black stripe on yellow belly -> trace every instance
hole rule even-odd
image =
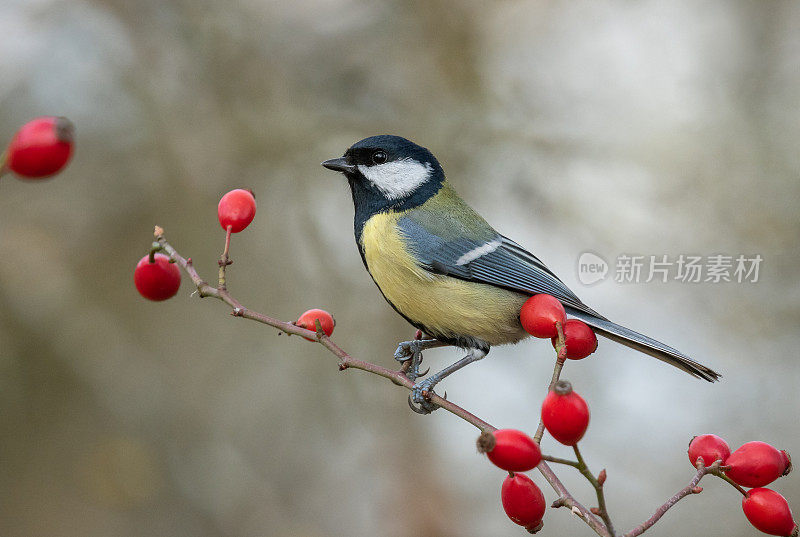
[[[361,244],[366,265],[372,277],[387,300],[399,312],[413,324],[423,329],[429,335],[451,341],[461,341],[475,339],[494,345],[516,342],[527,336],[519,322],[519,311],[527,296],[511,291],[485,284],[470,282],[448,276],[432,273],[419,266],[404,246],[396,224],[402,213],[390,212],[376,214],[365,223],[361,236]]]

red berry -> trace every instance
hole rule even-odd
[[[561,379],[545,397],[542,407],[541,417],[547,431],[559,442],[565,445],[575,445],[581,440],[589,424],[590,415],[588,406],[583,398],[572,390],[571,384],[567,381]]]
[[[173,263],[169,262],[170,257],[157,252],[154,256],[154,262],[150,264],[149,255],[144,256],[137,264],[134,275],[135,286],[142,296],[153,301],[162,301],[171,298],[177,293],[180,286],[181,276],[179,268]]]
[[[533,439],[523,432],[513,429],[502,429],[497,431],[482,433],[478,440],[478,448],[480,452],[485,453],[491,462],[502,469],[511,472],[527,471],[536,467],[541,460],[541,452],[539,447]]]
[[[6,167],[24,178],[43,178],[56,174],[67,164],[73,150],[74,126],[67,118],[47,116],[34,119],[22,126],[13,137],[7,149],[6,158]]]
[[[520,321],[526,332],[536,337],[543,338],[548,338],[557,337],[556,322],[560,322],[563,328],[566,321],[566,314],[563,306],[557,299],[550,295],[544,294],[533,295],[523,305],[520,312]]]
[[[705,466],[709,466],[719,459],[724,465],[730,454],[730,450],[728,445],[723,439],[716,435],[712,434],[696,435],[690,442],[688,452],[689,459],[692,465],[696,465],[697,459],[702,458]]]
[[[527,475],[516,473],[506,477],[501,487],[501,499],[504,510],[512,521],[531,530],[537,529],[540,525],[546,509],[545,499],[540,489]]]
[[[745,515],[751,524],[760,531],[772,535],[789,537],[798,535],[798,527],[794,521],[787,501],[782,495],[770,489],[764,488],[754,488],[748,492],[742,501],[742,507]]]
[[[583,359],[593,353],[597,347],[597,339],[592,329],[585,323],[578,319],[567,319],[563,326],[563,330],[565,338],[566,352],[566,357],[570,359],[577,360]],[[558,337],[556,336],[551,339],[554,348],[556,348]]]
[[[230,225],[232,233],[238,233],[245,229],[252,221],[255,215],[256,209],[256,205],[255,198],[251,191],[242,189],[235,189],[225,194],[221,199],[218,205],[218,219],[223,229],[227,230]]]
[[[332,335],[335,325],[335,321],[331,314],[326,311],[319,309],[312,309],[303,313],[295,323],[298,326],[316,332],[316,327],[315,320],[319,319],[322,330],[328,336]],[[307,338],[302,336],[309,341],[315,341],[315,339]]]
[[[762,487],[774,481],[791,470],[791,465],[787,454],[764,442],[754,441],[743,445],[732,453],[724,463],[731,468],[726,471],[727,476],[740,485],[746,487]]]

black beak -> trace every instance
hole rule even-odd
[[[327,160],[321,163],[322,166],[328,169],[344,173],[356,171],[356,167],[347,163],[346,159],[343,157]]]

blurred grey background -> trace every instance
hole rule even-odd
[[[230,289],[250,307],[291,321],[311,306],[329,309],[337,318],[335,341],[355,355],[392,367],[394,345],[414,331],[390,309],[364,271],[353,242],[351,198],[343,178],[318,166],[360,138],[379,133],[401,133],[436,153],[455,187],[497,228],[540,255],[588,304],[614,319],[672,344],[725,374],[722,382],[712,386],[605,340],[589,360],[568,363],[564,375],[590,403],[593,420],[582,447],[593,471],[608,468],[608,505],[620,531],[637,524],[692,477],[685,446],[693,435],[713,431],[736,446],[756,438],[799,453],[798,410],[800,171],[800,3],[786,1],[628,2],[326,0],[310,1],[0,0],[0,146],[25,120],[44,114],[67,115],[77,124],[77,151],[69,168],[52,181],[22,183],[9,176],[0,181],[0,530],[4,537],[59,536],[440,536],[521,535],[499,506],[502,473],[475,453],[475,429],[443,411],[423,418],[408,410],[405,392],[376,377],[353,371],[342,373],[322,348],[230,316],[221,302],[197,299],[185,280],[178,296],[160,305],[143,300],[132,286],[133,267],[149,248],[153,224],[164,226],[169,241],[211,279],[224,238],[215,215],[218,198],[233,187],[251,187],[257,193],[258,213],[251,227],[233,238]],[[529,341],[501,349],[444,383],[450,398],[496,425],[533,431],[554,355],[548,342]],[[612,260],[619,254],[761,254],[764,258],[758,284],[579,284],[577,256],[588,249]],[[720,480],[707,479],[704,493],[681,502],[650,532],[654,535],[756,536],[741,512],[739,494]],[[588,535],[590,531],[564,511],[549,511],[543,535]],[[587,506],[593,504],[589,487],[571,468],[558,469],[564,480]],[[800,478],[793,475],[773,485],[800,509]],[[436,350],[425,357],[436,368],[459,357],[455,350]],[[546,439],[544,451],[564,456],[570,452]],[[550,502],[556,497],[538,474],[532,474]]]

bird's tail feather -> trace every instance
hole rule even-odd
[[[711,382],[716,381],[722,376],[713,370],[695,361],[676,350],[658,341],[605,319],[601,319],[586,313],[567,306],[566,310],[568,314],[578,318],[594,328],[596,332],[607,338],[649,355],[680,369],[696,377]]]

